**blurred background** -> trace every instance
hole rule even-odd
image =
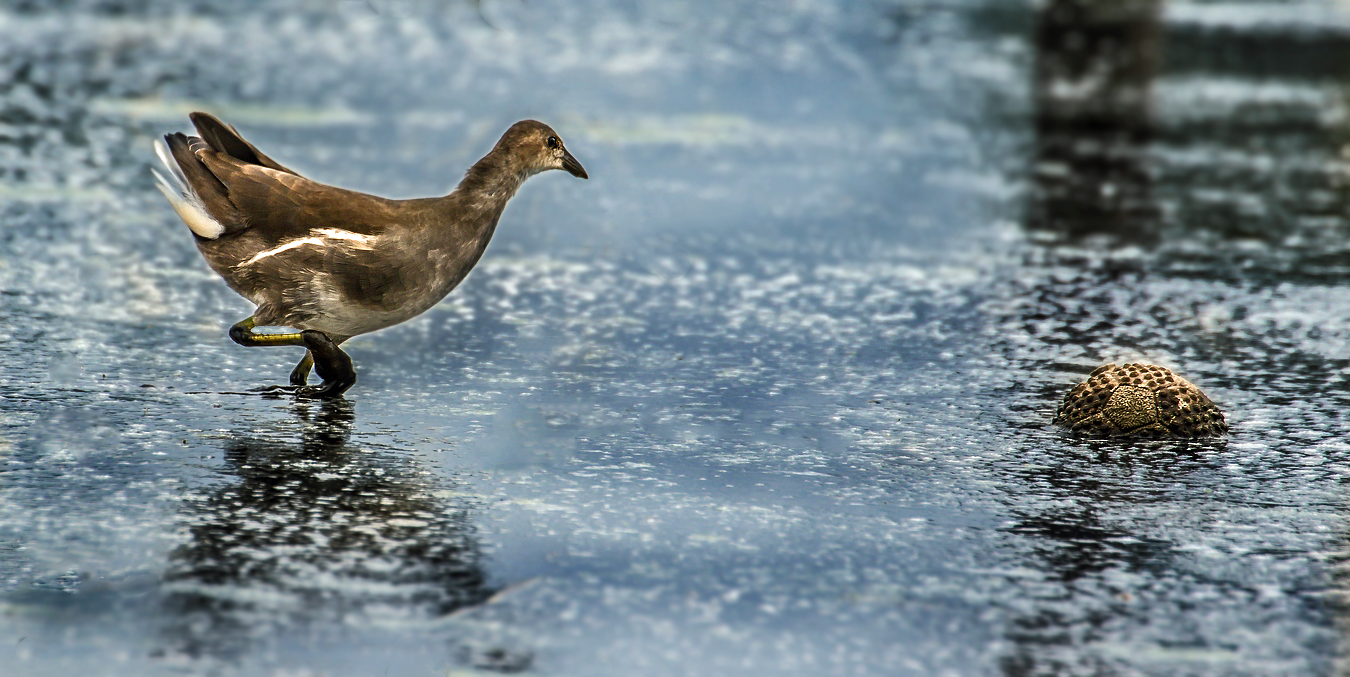
[[[1347,461],[1350,123],[1350,3],[1332,1],[1039,0],[709,2],[594,0],[294,0],[279,2],[4,0],[0,6],[0,667],[4,675],[315,675],[535,673],[553,675],[1196,675],[1345,674]],[[217,113],[272,157],[319,181],[397,198],[445,193],[515,119],[538,118],[559,131],[592,180],[552,172],[532,179],[512,202],[481,265],[446,301],[414,321],[347,343],[361,379],[344,402],[298,403],[231,393],[284,381],[299,352],[236,347],[224,333],[253,309],[213,275],[151,181],[152,139],[187,128],[190,110]],[[1228,414],[1233,434],[1215,442],[1132,443],[1075,439],[1048,425],[1061,396],[1095,366],[1113,360],[1161,363],[1201,386]]]

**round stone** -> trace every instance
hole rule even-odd
[[[1123,365],[1107,364],[1095,369],[1087,379],[1067,394],[1054,419],[1054,423],[1074,431],[1095,435],[1164,438],[1188,438],[1221,435],[1229,429],[1219,408],[1197,387],[1164,367],[1153,365],[1132,363]]]

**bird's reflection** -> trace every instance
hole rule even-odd
[[[229,658],[239,656],[265,637],[322,621],[351,626],[372,618],[410,618],[443,615],[463,606],[480,602],[490,594],[466,508],[435,495],[435,488],[399,458],[350,445],[354,414],[350,404],[342,400],[315,405],[295,404],[300,427],[299,440],[286,441],[282,435],[234,434],[224,447],[225,471],[233,480],[187,501],[189,541],[172,553],[166,582],[174,620],[170,632],[175,650],[193,657]]]

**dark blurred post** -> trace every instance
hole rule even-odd
[[[1028,229],[1053,235],[1055,242],[1076,242],[1092,236],[1104,236],[1110,244],[1152,244],[1156,238],[1157,208],[1151,203],[1146,155],[1150,138],[1150,90],[1159,62],[1161,0],[1048,0],[1039,14],[1035,37],[1034,95],[1036,144],[1028,213]]]
[[[1160,66],[1161,0],[1046,0],[1038,14],[1034,37],[1034,145],[1025,225],[1034,240],[1054,245],[1152,246],[1158,239],[1158,209],[1152,200],[1148,156],[1153,129],[1150,109],[1152,84]],[[1110,674],[1111,662],[1086,649],[1092,622],[1105,622],[1117,610],[1085,591],[1110,570],[1141,571],[1168,555],[1170,544],[1116,527],[1103,506],[1130,499],[1094,478],[1070,458],[1030,472],[1021,480],[1050,490],[1058,499],[1054,508],[1020,514],[1010,532],[1029,540],[1033,555],[1025,566],[1045,573],[1042,595],[1028,598],[1029,608],[1012,618],[1007,636],[1013,647],[1000,661],[1001,672],[1010,677],[1056,674]],[[1112,341],[1113,327],[1099,322],[1087,330],[1074,327],[1072,309],[1095,303],[1093,298],[1116,274],[1109,266],[1065,283],[1046,280],[1027,292],[1036,299],[1021,311],[1025,333],[1047,343],[1074,342],[1089,347]],[[1051,360],[1033,361],[1027,368],[1052,369]],[[1049,319],[1056,328],[1048,332],[1038,326]]]

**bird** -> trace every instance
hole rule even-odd
[[[197,136],[171,132],[155,142],[155,151],[168,173],[153,170],[160,190],[188,228],[207,264],[235,291],[256,306],[254,313],[230,327],[229,338],[246,347],[303,346],[307,352],[290,374],[288,386],[272,386],[262,390],[290,392],[303,399],[340,398],[357,380],[351,357],[339,347],[348,339],[407,321],[434,306],[461,283],[484,254],[505,207],[527,178],[547,170],[562,170],[584,180],[590,177],[550,125],[526,119],[511,125],[487,154],[470,167],[452,192],[439,197],[396,200],[327,185],[309,179],[265,155],[234,128],[207,112],[189,114]],[[282,333],[256,332],[258,326],[289,329]],[[308,384],[311,368],[322,381],[316,385]]]

